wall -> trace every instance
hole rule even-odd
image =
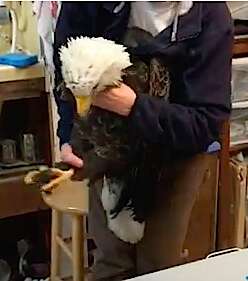
[[[33,13],[32,8],[32,1],[5,1],[5,5],[14,9],[16,13],[17,17],[18,24],[17,43],[19,45],[25,50],[27,50],[32,53],[39,53],[39,41],[37,31],[37,24],[36,17]],[[1,53],[5,52],[9,50],[10,44],[7,44],[1,37],[0,42],[0,51]],[[4,33],[11,37],[11,31],[10,24],[5,26],[0,26],[0,33],[2,34]]]
[[[248,20],[248,1],[228,1],[227,4],[230,10],[233,17],[236,18],[241,19]]]

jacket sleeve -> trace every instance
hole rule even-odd
[[[202,28],[201,34],[199,35],[197,48],[199,53],[198,59],[194,61],[192,65],[185,69],[181,77],[184,81],[184,86],[181,88],[183,97],[178,103],[176,98],[171,98],[170,102],[162,101],[157,98],[146,95],[138,95],[129,118],[131,130],[140,134],[146,141],[157,144],[161,144],[167,149],[172,152],[177,152],[181,154],[192,154],[205,151],[212,142],[218,140],[221,124],[229,117],[230,111],[231,85],[231,66],[233,34],[232,23],[228,14],[225,10],[218,19],[205,16]]]
[[[68,38],[72,37],[76,37],[81,35],[88,36],[92,36],[96,34],[95,26],[93,20],[95,20],[98,9],[99,4],[94,2],[84,2],[86,3],[78,2],[79,3],[66,1],[62,3],[60,14],[57,23],[55,32],[54,45],[54,52],[53,59],[55,67],[55,89],[62,80],[61,68],[61,64],[59,56],[59,50],[62,45],[66,44]],[[57,105],[59,117],[57,133],[60,141],[60,146],[65,143],[69,143],[70,141],[71,133],[73,125],[74,112],[73,108],[73,104],[68,101],[64,100],[60,98],[60,93],[55,90],[54,91],[55,100]]]
[[[117,40],[121,38],[126,26],[129,13],[129,6],[128,4],[121,14],[116,15],[110,12],[113,9],[121,3],[117,1],[115,2],[76,2],[64,1],[62,4],[60,13],[56,27],[54,39],[54,54],[53,59],[56,71],[55,76],[55,86],[62,80],[61,69],[61,64],[59,56],[59,50],[61,46],[65,44],[70,37],[84,36],[93,37],[103,36],[106,38],[113,40]],[[58,123],[58,127],[57,134],[60,140],[60,145],[67,143],[70,141],[71,132],[73,124],[73,105],[69,102],[61,99],[58,92],[54,91],[56,103],[58,108],[58,112],[60,119]]]
[[[59,93],[57,93],[54,89],[54,94],[56,103],[57,105],[59,117],[60,117],[58,122],[57,135],[59,138],[60,144],[60,148],[63,144],[71,142],[70,141],[72,128],[73,126],[73,122],[74,114],[73,105],[69,102],[61,99]]]

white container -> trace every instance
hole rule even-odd
[[[233,108],[231,116],[230,125],[230,144],[231,146],[236,145],[248,143],[248,107],[243,107],[245,108]]]
[[[248,5],[247,1],[228,1],[227,3],[230,10],[231,14],[234,19],[238,19],[247,20],[248,18]]]
[[[248,101],[248,56],[247,58],[243,58],[233,59],[232,64],[232,102],[236,103],[237,102],[244,101]]]

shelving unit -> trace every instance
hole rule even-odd
[[[13,168],[0,168],[0,229],[1,227],[0,241],[1,245],[0,258],[4,258],[3,254],[13,251],[15,243],[26,235],[35,241],[36,245],[41,244],[42,251],[48,255],[49,250],[50,216],[50,212],[41,197],[39,190],[33,189],[25,185],[23,180],[24,176],[28,170],[36,169],[41,165],[51,166],[53,159],[52,148],[52,131],[51,110],[49,94],[45,89],[45,83],[44,70],[42,65],[39,64],[25,69],[17,69],[10,67],[0,66],[0,102],[1,106],[0,115],[0,139],[10,138],[16,141],[17,155],[19,160],[21,156],[21,149],[20,136],[27,133],[34,134],[36,142],[37,162],[23,165]],[[17,257],[17,252],[10,255]],[[29,231],[24,228],[28,226]],[[5,250],[5,244],[8,249]]]
[[[230,157],[238,154],[239,152],[247,150],[248,152],[248,141],[246,142],[231,146],[230,137],[230,122],[226,121],[223,127],[221,139],[222,139],[222,148],[220,152],[220,176],[219,180],[218,201],[218,212],[217,235],[217,249],[222,249],[229,248],[235,246],[235,236],[234,232],[235,226],[235,215],[233,209],[235,202],[235,190],[233,190],[231,185],[232,177],[230,170]],[[233,54],[233,58],[240,58],[239,62],[242,63],[243,60],[247,60],[248,54],[248,37],[234,39],[236,40],[234,41]],[[239,101],[232,104],[233,109],[242,108],[248,108],[248,101]]]
[[[52,155],[51,146],[52,140],[50,134],[52,130],[51,126],[49,94],[45,92],[45,80],[42,66],[38,65],[26,69],[18,70],[7,67],[6,68],[0,67],[0,101],[1,105],[0,124],[0,138],[3,139],[7,138],[14,139],[17,145],[17,149],[20,155],[20,136],[25,133],[31,133],[35,136],[38,159],[36,164],[51,165],[52,161]],[[11,205],[4,204],[0,201],[0,218],[16,215],[23,214],[27,212],[34,212],[46,208],[40,197],[39,191],[31,191],[23,184],[23,177],[27,169],[34,169],[33,165],[27,166],[23,165],[18,168],[0,170],[0,200],[8,200],[11,188],[11,194],[15,194],[15,208]],[[4,81],[4,77],[8,77],[7,81]],[[6,76],[6,71],[10,76]],[[27,195],[29,200],[25,199]],[[12,81],[9,81],[11,77]]]

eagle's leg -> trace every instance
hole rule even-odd
[[[107,220],[109,229],[119,238],[124,241],[134,244],[140,241],[143,237],[144,233],[145,223],[144,222],[140,223],[133,219],[133,211],[127,206],[121,209],[121,211],[115,216],[112,215],[112,211],[114,210],[120,199],[122,192],[123,188],[125,188],[125,184],[123,181],[114,178],[110,179],[105,177],[104,180],[102,194],[102,201],[103,207],[106,212]]]

